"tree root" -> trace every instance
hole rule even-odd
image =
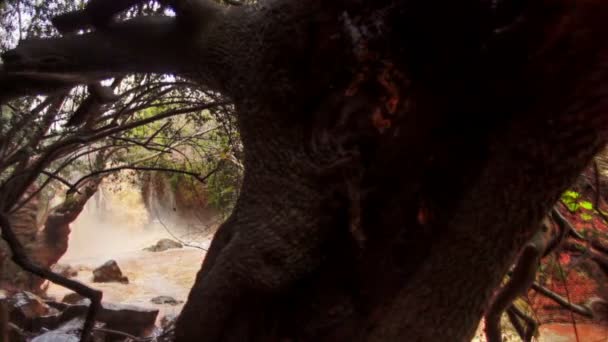
[[[2,229],[2,237],[6,242],[9,247],[12,254],[12,261],[25,270],[35,275],[59,285],[67,288],[87,298],[91,301],[82,330],[80,341],[84,342],[88,341],[95,322],[95,318],[101,306],[102,292],[89,287],[77,281],[72,280],[58,274],[48,269],[43,268],[33,263],[27,256],[22,245],[16,236],[6,215],[0,213],[0,226]]]

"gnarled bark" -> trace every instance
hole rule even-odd
[[[91,34],[38,42],[42,47],[66,49],[69,57],[91,42],[99,57],[76,65],[61,60],[51,65],[25,59],[18,48],[6,64],[9,75],[39,74],[52,80],[67,74],[75,84],[114,72],[175,72],[226,94],[235,101],[244,150],[245,175],[241,194],[232,216],[219,228],[176,327],[177,341],[273,341],[286,340],[337,341],[465,341],[470,339],[495,290],[516,256],[561,193],[605,142],[608,125],[606,90],[608,52],[605,39],[608,5],[598,0],[576,0],[573,7],[562,1],[502,2],[497,7],[485,1],[376,1],[372,3],[283,0],[222,10],[204,5],[175,19],[151,19],[163,28],[144,33],[137,21],[111,23]],[[177,59],[154,49],[156,43],[179,52]],[[167,1],[176,8],[193,2]],[[136,37],[139,44],[126,46]],[[113,42],[112,48],[99,42]]]

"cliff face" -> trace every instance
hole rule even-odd
[[[30,201],[10,215],[9,219],[14,231],[18,238],[24,246],[27,252],[30,253],[38,247],[36,241],[39,228],[40,227],[38,218],[41,211],[41,203],[40,196],[34,196]],[[31,288],[34,282],[31,276],[23,271],[11,261],[11,256],[8,247],[2,239],[0,242],[0,288],[7,287],[24,287]],[[35,190],[31,189],[25,194],[29,197]]]
[[[103,178],[92,178],[75,192],[68,194],[62,203],[47,211],[38,194],[11,215],[9,219],[16,234],[23,245],[28,256],[37,264],[43,267],[49,267],[56,263],[67,250],[71,224],[82,211],[86,203],[96,192]],[[0,287],[14,287],[35,292],[40,292],[43,280],[24,271],[12,262],[8,248],[3,241],[0,245]],[[27,197],[36,190],[32,189],[25,193]]]
[[[169,220],[173,223],[197,228],[205,230],[213,227],[218,218],[218,211],[209,203],[207,191],[200,183],[187,177],[172,175],[161,173],[149,173],[141,176],[141,189],[143,201],[151,219]]]

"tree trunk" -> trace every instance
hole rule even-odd
[[[92,69],[99,71],[173,71],[229,95],[235,102],[244,150],[245,174],[241,194],[232,215],[218,230],[175,329],[178,341],[469,341],[493,294],[521,247],[534,235],[543,216],[605,142],[608,119],[606,107],[608,4],[600,0],[550,1],[373,1],[278,0],[251,7],[223,9],[170,0],[178,15],[150,35],[167,38],[180,60],[172,61],[164,51],[155,56],[148,47],[125,47],[124,41],[139,35],[128,23],[110,25],[98,33],[35,43],[38,49],[15,49],[6,70],[62,71],[68,66],[75,83],[83,82]],[[65,60],[49,66],[22,57],[41,53],[63,45]],[[70,63],[72,52],[103,41],[116,42],[98,48],[94,62]],[[123,66],[116,63],[121,49],[132,56]],[[58,81],[51,72],[46,77]]]
[[[291,68],[277,68],[262,90],[246,87],[248,95],[235,96],[245,154],[245,176],[241,196],[231,218],[219,229],[176,327],[177,341],[384,341],[470,341],[492,295],[522,246],[536,231],[542,217],[604,142],[606,125],[605,107],[606,45],[600,42],[600,18],[608,18],[605,5],[579,0],[580,8],[522,9],[525,22],[508,28],[503,36],[485,37],[475,6],[443,3],[445,15],[423,5],[412,5],[414,13],[403,16],[369,8],[341,17],[325,6],[301,8],[289,1],[292,10],[280,20],[265,17],[266,29],[284,44],[260,58],[268,62],[253,65],[280,65],[277,61],[288,60]],[[289,31],[301,16],[314,19],[310,32]],[[378,20],[390,31],[374,36],[371,18]],[[339,78],[346,64],[353,77]],[[349,47],[349,38],[362,39]],[[309,73],[302,76],[296,66]]]

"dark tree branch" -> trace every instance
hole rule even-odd
[[[78,84],[90,84],[102,79],[140,72],[176,73],[183,62],[179,59],[187,52],[182,50],[188,45],[185,41],[184,33],[176,28],[175,18],[165,17],[142,17],[110,25],[104,30],[81,35],[72,35],[59,38],[25,40],[15,49],[2,54],[4,64],[0,72],[0,103],[27,94],[41,94],[69,89]]]
[[[509,312],[517,316],[521,319],[526,323],[526,331],[525,335],[521,336],[523,341],[527,342],[531,341],[535,334],[538,328],[538,323],[534,319],[523,312],[517,307],[517,306],[513,305],[509,308]]]
[[[73,185],[68,191],[68,193],[74,192],[81,183],[89,178],[98,176],[105,173],[110,173],[125,170],[148,171],[155,171],[175,173],[183,174],[188,175],[193,177],[201,183],[205,184],[208,178],[219,170],[219,166],[218,166],[202,177],[199,173],[191,172],[183,170],[167,168],[160,167],[132,166],[121,166],[119,167],[110,168],[93,172],[87,175],[82,177],[77,181]]]
[[[540,231],[535,239],[524,247],[524,249],[515,267],[509,280],[497,294],[485,317],[485,322],[486,338],[488,342],[502,342],[502,332],[500,324],[500,319],[505,310],[511,306],[513,302],[517,297],[525,292],[534,281],[541,256],[546,246],[546,240],[544,236],[546,232]]]
[[[116,335],[122,337],[127,338],[128,341],[137,342],[143,342],[150,341],[154,340],[154,337],[143,337],[145,338],[137,337],[135,336],[125,332],[112,329],[104,328],[99,327],[98,329],[97,327],[92,330],[97,331],[113,335]]]
[[[530,287],[540,294],[552,300],[561,306],[573,312],[588,318],[593,318],[593,314],[592,310],[587,307],[583,305],[579,305],[571,303],[569,301],[558,294],[535,282]]]
[[[66,13],[55,17],[51,20],[53,24],[60,32],[64,34],[92,27],[102,28],[112,21],[114,16],[130,8],[139,3],[144,2],[143,0],[116,0],[112,1],[102,0],[93,0],[88,2],[83,10]]]
[[[87,342],[95,322],[95,318],[101,306],[102,292],[89,287],[77,281],[69,279],[47,269],[42,268],[35,264],[28,258],[22,245],[13,231],[10,223],[5,214],[0,213],[0,226],[2,229],[2,237],[6,242],[9,247],[12,254],[12,258],[13,262],[25,270],[35,275],[59,285],[67,288],[87,298],[91,301],[81,335],[81,342]]]
[[[522,341],[526,342],[525,339],[526,334],[526,330],[524,326],[522,324],[520,320],[514,312],[513,310],[514,304],[512,304],[507,311],[507,313],[509,320],[516,331],[520,337]]]
[[[556,224],[562,229],[566,230],[569,234],[574,236],[576,238],[583,240],[585,239],[585,237],[579,233],[565,217],[560,213],[558,209],[554,207],[551,212],[551,217]]]
[[[64,178],[55,173],[52,173],[45,170],[41,171],[41,173],[47,176],[60,182],[70,188],[74,187],[71,183]]]

